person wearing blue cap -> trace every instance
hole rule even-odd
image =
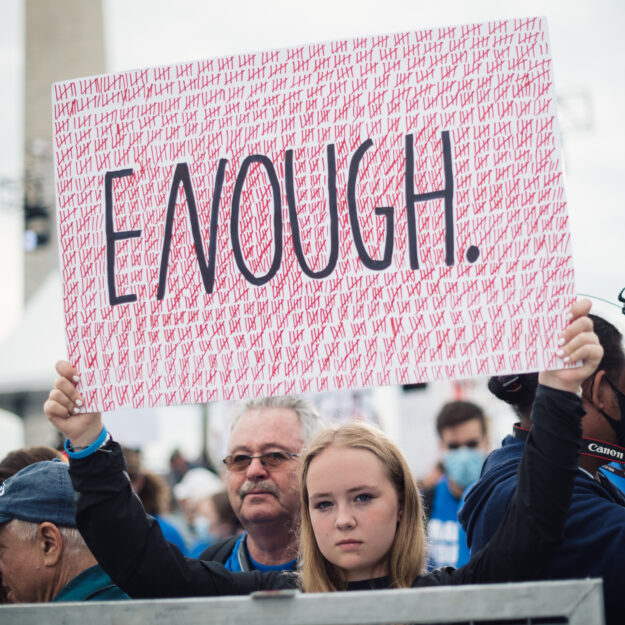
[[[0,485],[0,574],[3,587],[7,590],[9,602],[20,603],[62,601],[117,600],[129,598],[99,566],[76,528],[74,493],[67,464],[59,460],[36,463],[26,467]]]

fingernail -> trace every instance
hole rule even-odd
[[[81,399],[76,399],[74,403],[77,405],[75,406],[82,407],[83,405],[83,403]]]
[[[567,356],[563,358],[563,362],[565,363],[569,363],[570,361],[570,357]]]
[[[563,357],[564,355],[564,350],[560,349],[558,351],[557,349],[556,355],[559,357]]]
[[[558,345],[560,346],[564,345],[566,341],[564,337],[560,337],[558,341]]]
[[[567,322],[572,320],[573,318],[573,313],[571,312],[567,312],[566,317]]]
[[[73,379],[74,382],[78,383],[80,381],[80,377],[76,375],[74,375],[72,379]]]
[[[76,407],[73,409],[73,413],[76,414],[81,413],[80,408]]]

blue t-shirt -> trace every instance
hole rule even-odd
[[[430,518],[427,526],[428,548],[428,571],[445,566],[452,566],[457,568],[468,562],[470,556],[465,533],[458,521],[458,511],[463,501],[456,499],[449,488],[447,477],[443,477],[435,487]]]
[[[239,549],[241,548],[245,549],[247,557],[253,569],[264,571],[287,570],[294,570],[296,563],[296,558],[283,564],[275,565],[265,565],[258,562],[253,559],[247,550],[246,544],[242,543],[247,535],[245,531],[237,540],[234,546],[231,554],[224,564],[225,568],[230,571],[240,572],[243,570],[239,561]]]
[[[165,539],[170,542],[176,545],[184,555],[189,555],[186,544],[179,530],[169,521],[159,515],[152,515],[158,523]]]

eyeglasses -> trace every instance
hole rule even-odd
[[[273,451],[275,452],[268,452],[255,456],[243,454],[236,454],[225,457],[222,461],[230,471],[243,471],[250,465],[253,459],[259,459],[263,467],[271,469],[276,468],[293,459],[299,457],[299,454],[287,452]]]
[[[471,439],[461,444],[459,443],[450,443],[446,444],[447,449],[452,450],[457,449],[461,447],[467,447],[473,449],[477,448],[480,445],[481,441],[477,439]]]

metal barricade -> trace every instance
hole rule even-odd
[[[294,591],[260,592],[248,597],[193,598],[181,599],[13,605],[0,607],[0,624],[15,625],[61,624],[66,625],[332,625],[415,624],[485,624],[502,623],[527,624],[568,623],[572,625],[600,625],[604,624],[602,580],[588,579],[576,581],[463,586],[417,589],[304,594]]]

